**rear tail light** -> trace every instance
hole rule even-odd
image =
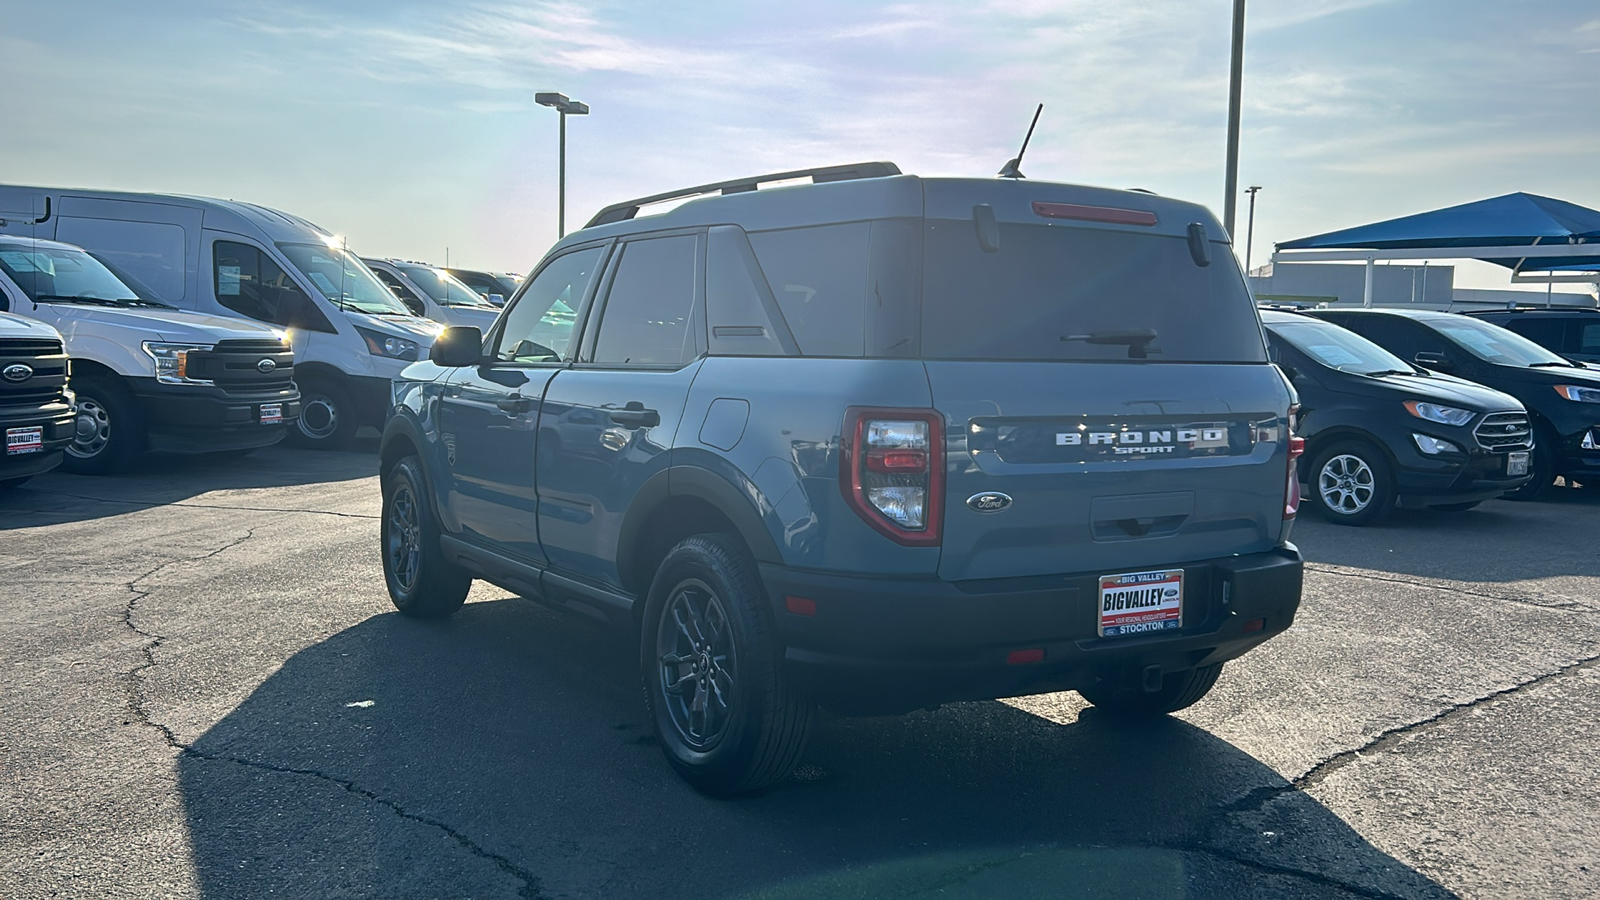
[[[847,412],[842,432],[841,487],[847,502],[870,526],[899,543],[911,546],[930,546],[939,544],[943,494],[943,473],[944,463],[942,417],[937,411],[851,407]]]
[[[1284,519],[1289,520],[1296,516],[1301,499],[1297,469],[1297,460],[1303,455],[1305,448],[1304,438],[1292,434],[1297,426],[1298,406],[1290,408],[1289,419],[1289,427],[1287,473],[1285,492]]]

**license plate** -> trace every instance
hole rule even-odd
[[[272,404],[263,404],[260,408],[260,423],[264,425],[277,424],[282,423],[282,404],[276,403]]]
[[[10,456],[42,451],[43,446],[42,437],[43,430],[42,426],[9,427],[6,431],[6,454]]]
[[[1112,637],[1181,629],[1183,569],[1100,575],[1098,624],[1100,637]]]
[[[1529,470],[1530,453],[1526,451],[1510,452],[1507,458],[1507,474],[1514,476],[1527,474]]]

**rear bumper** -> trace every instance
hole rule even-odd
[[[161,384],[151,379],[128,379],[145,415],[149,450],[173,453],[200,453],[268,446],[284,438],[288,424],[298,417],[300,410],[300,393],[293,388],[246,393],[221,391],[215,387]],[[262,424],[262,406],[279,404],[282,420],[275,424]]]
[[[1080,688],[1104,681],[1133,681],[1151,665],[1169,673],[1235,658],[1290,627],[1301,597],[1302,560],[1292,544],[1268,552],[1185,564],[1184,627],[1169,633],[1101,639],[1097,628],[1098,572],[958,584],[934,579],[882,579],[833,575],[763,563],[761,571],[790,669],[827,704],[856,711],[897,711],[949,701],[987,699]],[[815,600],[815,616],[803,616],[787,611],[788,595]],[[1043,650],[1041,662],[1009,665],[1007,655],[1017,650]]]

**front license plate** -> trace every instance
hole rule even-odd
[[[1099,633],[1102,637],[1122,636],[1180,629],[1182,621],[1182,593],[1183,569],[1175,569],[1099,576],[1100,596],[1098,619]]]
[[[282,423],[282,404],[275,403],[273,404],[263,404],[260,408],[260,423],[264,425],[277,424]]]
[[[1527,474],[1529,470],[1530,453],[1526,451],[1510,452],[1507,458],[1507,474],[1514,476]]]
[[[9,427],[6,431],[6,454],[9,456],[41,451],[43,447],[42,436],[43,430],[42,426]]]

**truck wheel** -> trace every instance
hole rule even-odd
[[[815,705],[795,687],[784,668],[774,624],[752,559],[738,540],[723,534],[702,534],[682,540],[663,560],[649,590],[640,636],[641,666],[647,712],[665,756],[677,773],[701,792],[718,796],[750,793],[770,786],[791,775],[807,743]]]
[[[77,397],[74,441],[65,448],[62,469],[77,474],[101,475],[125,470],[144,451],[145,424],[136,400],[123,385],[107,377],[93,375],[73,379],[72,387]]]
[[[1390,465],[1382,451],[1364,441],[1344,441],[1329,446],[1317,454],[1310,467],[1310,501],[1324,518],[1339,524],[1355,526],[1375,524],[1389,515],[1396,501],[1395,483]]]
[[[1531,477],[1525,484],[1514,490],[1501,495],[1505,499],[1519,501],[1532,501],[1544,498],[1551,490],[1555,477],[1554,469],[1553,448],[1557,438],[1542,427],[1536,431],[1536,443],[1531,452],[1530,467]]]
[[[289,428],[288,439],[298,446],[321,449],[343,449],[350,444],[359,426],[351,395],[344,385],[331,378],[314,377],[301,383],[301,413]]]
[[[1160,690],[1148,692],[1138,688],[1121,688],[1103,684],[1090,688],[1080,689],[1079,693],[1094,706],[1111,716],[1119,718],[1143,718],[1171,713],[1191,706],[1204,697],[1216,683],[1224,665],[1220,663],[1165,675]]]
[[[421,472],[421,464],[415,456],[406,456],[384,476],[380,532],[384,576],[392,602],[402,614],[415,618],[428,619],[448,617],[462,606],[471,586],[472,579],[467,573],[445,558],[439,544],[440,529]]]

